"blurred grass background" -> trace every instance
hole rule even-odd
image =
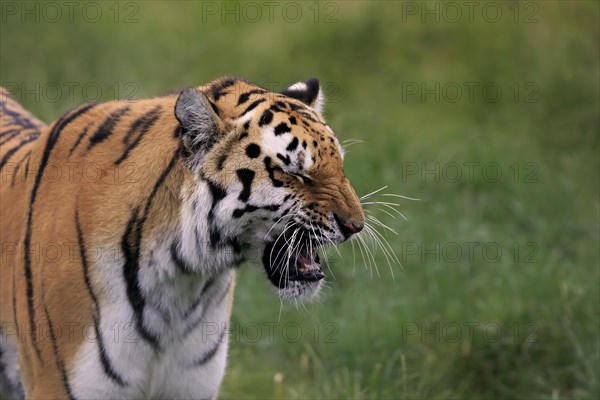
[[[94,87],[101,87],[98,100],[159,95],[169,89],[201,84],[224,75],[238,76],[262,85],[282,85],[315,76],[325,85],[329,100],[325,115],[340,139],[359,139],[365,142],[350,147],[345,170],[360,195],[388,184],[388,191],[422,199],[418,202],[400,201],[408,221],[373,211],[399,234],[386,236],[403,265],[394,265],[394,280],[381,252],[376,255],[380,276],[368,270],[359,256],[354,262],[351,245],[340,246],[343,259],[333,254],[329,284],[319,301],[299,307],[279,303],[261,272],[247,265],[239,274],[228,368],[221,398],[474,398],[597,398],[600,393],[599,294],[599,2],[496,2],[502,14],[497,23],[492,9],[483,14],[480,2],[470,20],[462,2],[460,19],[442,3],[386,2],[293,3],[303,14],[296,23],[294,10],[280,2],[269,21],[267,6],[257,1],[263,17],[238,2],[95,2],[102,12],[100,19],[88,8],[85,20],[81,2],[69,22],[66,7],[57,21],[51,9],[39,9],[40,20],[21,14],[23,3],[3,2],[2,8],[0,78],[31,111],[50,122],[69,108],[95,97]],[[493,183],[481,169],[487,163],[498,163],[503,176]],[[440,84],[439,96],[406,92],[422,84],[433,91]],[[502,89],[501,99],[480,90],[489,82]],[[454,183],[453,163],[461,165],[463,176]],[[476,82],[473,101],[468,98],[466,82]],[[422,175],[424,167],[432,169],[437,161],[441,172]],[[454,101],[453,84],[463,88],[462,97]],[[469,162],[479,162],[472,177],[467,176]],[[267,322],[278,322],[271,338]],[[471,258],[466,245],[478,242]],[[8,3],[18,6],[19,15],[4,6]],[[423,8],[439,10],[427,15]],[[406,175],[416,165],[418,173]]]

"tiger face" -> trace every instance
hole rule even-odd
[[[206,90],[188,89],[181,93],[176,103],[175,114],[182,127],[182,139],[192,180],[190,201],[210,203],[207,232],[213,249],[229,245],[236,264],[246,261],[262,264],[267,277],[277,289],[280,297],[292,299],[310,298],[318,292],[324,276],[318,253],[325,246],[341,243],[361,231],[364,225],[364,214],[359,200],[343,171],[343,150],[333,132],[322,117],[323,97],[317,79],[293,85],[281,93],[273,93],[239,80],[225,79],[215,83]]]

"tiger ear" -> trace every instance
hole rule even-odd
[[[212,104],[205,94],[194,88],[188,88],[181,92],[175,104],[175,115],[180,124],[183,129],[181,135],[183,143],[186,149],[195,159],[200,158],[213,146],[224,131],[224,124],[215,111],[216,106]]]
[[[312,78],[304,82],[297,82],[281,92],[281,94],[294,98],[301,101],[308,106],[315,110],[318,114],[322,114],[325,98],[320,86],[319,80],[315,78]]]

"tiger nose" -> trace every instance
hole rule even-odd
[[[364,221],[356,220],[355,221],[345,220],[341,218],[336,214],[333,215],[339,227],[346,240],[353,234],[360,232],[364,227]]]

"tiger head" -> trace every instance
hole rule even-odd
[[[205,193],[192,196],[194,200],[211,204],[206,220],[197,222],[205,225],[213,248],[229,247],[236,263],[250,261],[262,264],[268,278],[279,291],[279,296],[292,299],[310,298],[317,293],[324,277],[318,253],[319,249],[345,241],[364,228],[364,214],[361,204],[343,170],[344,152],[338,140],[322,116],[323,95],[318,81],[314,79],[292,85],[281,93],[271,92],[238,79],[222,79],[206,87],[187,89],[180,94],[175,105],[175,114],[181,126],[181,134],[186,161],[196,186],[205,187],[204,191],[193,189],[189,193]]]

